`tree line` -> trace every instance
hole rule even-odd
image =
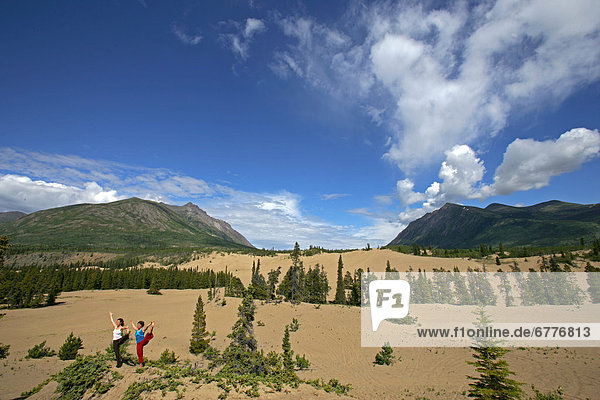
[[[448,258],[482,258],[491,255],[496,255],[500,258],[510,257],[515,258],[521,258],[546,255],[551,253],[555,258],[558,253],[563,257],[568,253],[581,250],[590,250],[582,257],[591,259],[593,261],[600,261],[600,240],[597,238],[590,243],[581,238],[576,240],[577,244],[565,246],[542,246],[538,247],[530,246],[517,246],[505,247],[501,241],[494,247],[492,245],[481,243],[476,247],[463,249],[459,248],[447,249],[421,245],[415,242],[412,246],[404,245],[398,245],[384,246],[383,249],[388,249],[406,254]]]
[[[14,308],[31,307],[38,307],[55,304],[56,296],[62,292],[85,290],[138,289],[148,289],[152,286],[162,289],[203,289],[215,287],[225,287],[231,296],[241,292],[244,287],[240,279],[227,271],[216,272],[212,270],[166,268],[141,268],[137,267],[124,269],[103,269],[91,267],[73,268],[62,266],[53,267],[25,267],[18,270],[5,268],[0,268],[0,302]]]

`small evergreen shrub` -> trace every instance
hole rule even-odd
[[[209,345],[204,352],[204,357],[208,360],[212,361],[217,360],[220,356],[220,352],[216,349],[213,347]]]
[[[563,393],[564,395],[564,393],[561,387],[554,391],[546,393],[543,393],[535,388],[536,387],[532,385],[532,389],[534,393],[534,396],[530,397],[530,400],[564,400]]]
[[[267,366],[271,368],[271,370],[277,371],[281,370],[283,365],[282,362],[282,356],[274,351],[270,351],[266,356],[265,358],[265,362]]]
[[[412,315],[407,315],[406,317],[400,318],[388,319],[389,322],[400,325],[414,325],[418,321],[418,317],[410,316]]]
[[[48,347],[44,346],[46,345],[46,341],[43,341],[43,342],[39,344],[28,350],[28,355],[24,358],[29,359],[40,359],[44,357],[51,357],[57,354],[56,353],[56,352]]]
[[[382,348],[380,352],[376,354],[374,364],[381,365],[391,365],[392,361],[394,360],[393,351],[393,350],[387,342]]]
[[[158,362],[164,365],[173,364],[175,364],[178,360],[178,359],[175,354],[174,351],[169,351],[169,349],[165,349],[161,354],[159,359]]]
[[[310,361],[306,358],[304,354],[301,356],[297,354],[296,357],[296,367],[300,370],[308,369],[310,366]]]
[[[57,374],[55,379],[58,384],[57,392],[61,394],[61,398],[69,400],[81,399],[88,390],[94,388],[94,392],[100,393],[101,390],[104,394],[107,390],[106,383],[103,379],[105,375],[109,370],[109,366],[104,359],[100,357],[87,356],[85,357],[79,357],[70,365]]]
[[[350,383],[346,385],[342,384],[336,379],[331,378],[326,384],[322,379],[308,380],[304,382],[318,389],[321,389],[329,393],[333,392],[339,395],[348,394],[352,387]]]
[[[33,388],[27,391],[22,392],[21,394],[21,398],[28,398],[39,392],[42,388],[46,386],[52,379],[53,378],[48,378]]]
[[[65,343],[61,346],[59,350],[58,355],[61,360],[72,360],[76,358],[79,349],[83,349],[83,342],[81,338],[74,336],[72,331],[65,341]]]
[[[289,326],[290,333],[291,332],[297,332],[300,326],[300,324],[296,318],[293,318],[291,323]]]
[[[10,345],[4,345],[0,343],[0,359],[4,359],[7,358],[10,353],[9,352]]]

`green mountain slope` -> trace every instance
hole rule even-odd
[[[208,247],[231,248],[253,247],[246,239],[225,222],[208,216],[205,212],[192,203],[181,206],[175,206],[134,198],[104,204],[81,204],[39,211],[0,225],[0,235],[8,235],[13,245],[38,247],[111,248],[156,248],[179,247]]]
[[[471,248],[481,243],[497,245],[500,241],[506,246],[550,246],[576,244],[581,236],[589,242],[600,235],[600,204],[584,205],[554,201],[550,201],[527,207],[515,207],[494,203],[484,209],[448,203],[441,208],[410,223],[389,245],[410,245],[417,243],[423,246],[431,246],[441,248]]]
[[[12,221],[24,216],[28,214],[22,212],[16,211],[11,211],[7,212],[0,212],[0,224]]]

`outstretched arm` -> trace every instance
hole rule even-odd
[[[113,314],[114,313],[110,312],[109,311],[110,319],[114,328],[117,328],[117,326],[113,319]]]

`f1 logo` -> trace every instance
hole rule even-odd
[[[401,280],[374,280],[369,283],[369,297],[371,308],[372,330],[376,332],[381,322],[386,319],[398,319],[406,317],[409,311],[410,289],[410,285],[407,281]]]

